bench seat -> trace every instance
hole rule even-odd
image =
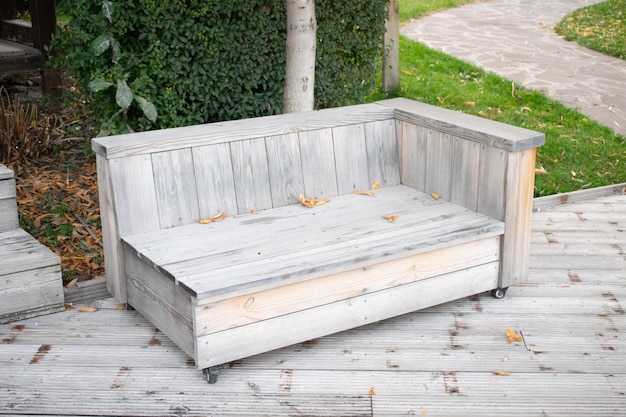
[[[375,189],[373,196],[349,194],[333,198],[326,204],[311,209],[297,204],[234,217],[210,224],[194,224],[123,237],[128,285],[129,303],[164,324],[164,317],[170,317],[166,333],[176,335],[177,342],[203,368],[238,359],[257,353],[383,319],[454,298],[454,278],[446,275],[463,270],[456,278],[464,281],[463,295],[467,295],[467,283],[474,273],[482,275],[474,293],[486,291],[497,287],[500,238],[505,228],[503,222],[403,185]],[[398,301],[381,303],[375,313],[353,314],[360,302],[374,302],[391,297]],[[248,343],[234,342],[233,336],[243,332]],[[410,294],[426,292],[432,286],[430,297],[418,297]],[[434,286],[426,281],[437,277],[445,282]],[[333,321],[314,320],[327,314],[332,314]],[[392,223],[382,217],[399,214]],[[349,314],[340,314],[343,309],[354,310]],[[155,269],[160,277],[159,281],[153,278]],[[286,327],[284,315],[291,315]],[[152,280],[142,279],[149,274]],[[143,308],[148,301],[151,308]],[[225,343],[232,346],[216,347]]]

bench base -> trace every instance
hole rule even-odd
[[[501,222],[403,186],[378,189],[374,197],[349,195],[334,198],[326,205],[310,209],[299,206],[289,206],[210,225],[190,225],[124,238],[128,302],[191,356],[199,368],[207,368],[260,353],[367,324],[496,288],[499,282],[501,237],[505,227]],[[400,213],[394,223],[384,220],[382,215]]]

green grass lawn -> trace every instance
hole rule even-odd
[[[576,42],[581,45],[605,54],[626,60],[626,0],[611,0],[595,5],[576,10],[565,17],[555,28],[556,32],[561,35],[567,40]]]
[[[545,174],[537,175],[535,195],[540,196],[626,182],[626,137],[616,134],[609,128],[589,119],[577,111],[568,108],[536,91],[526,89],[494,74],[486,72],[470,64],[431,49],[420,43],[400,38],[400,89],[391,95],[398,95],[446,108],[542,132],[546,134],[546,144],[538,150],[537,167],[545,170]],[[435,0],[431,1],[401,0],[400,6],[401,14],[406,2],[409,10],[418,10],[417,4],[446,3],[464,4],[470,2],[462,0]],[[428,13],[428,9],[420,9],[414,16]],[[387,95],[380,93],[371,99],[379,99]]]

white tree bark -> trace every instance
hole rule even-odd
[[[314,102],[315,67],[317,22],[315,16],[315,0],[286,0],[287,22],[286,67],[285,86],[283,100],[283,112],[286,113],[313,110]]]

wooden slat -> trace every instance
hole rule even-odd
[[[13,177],[13,171],[5,166],[0,164],[0,232],[16,228],[19,226],[16,196],[16,183]]]
[[[304,187],[306,196],[317,198],[324,198],[333,197],[338,194],[337,187],[336,171],[332,130],[330,129],[321,129],[319,130],[300,132],[299,134]]]
[[[302,168],[302,162],[298,140],[298,134],[294,133],[285,135],[268,137],[265,140],[268,158],[269,182],[273,207],[280,207],[299,202],[299,194],[304,194],[304,186]],[[323,176],[327,175],[325,172],[320,170],[317,176]]]
[[[387,121],[373,122],[364,124],[368,165],[370,185],[376,181],[383,186],[394,186],[400,184],[400,166],[395,120],[385,120]]]
[[[159,221],[157,208],[157,200],[152,160],[150,156],[138,156],[111,160],[108,164],[107,171],[109,175],[103,178],[108,179],[108,187],[110,188],[115,208],[117,230],[120,236],[130,235],[159,229]]]
[[[402,98],[396,98],[377,102],[377,104],[395,109],[395,117],[400,120],[408,122],[450,135],[474,141],[492,147],[498,148],[503,150],[515,152],[543,145],[546,137],[541,133],[490,120],[468,115],[458,112]]]
[[[452,157],[450,179],[450,201],[472,210],[478,210],[478,205],[479,168],[480,164],[480,146],[478,143],[454,137],[452,145]]]
[[[622,416],[626,381],[625,363],[626,341],[622,329],[626,328],[623,301],[626,297],[626,278],[621,270],[609,270],[591,257],[585,270],[579,270],[564,262],[559,269],[532,269],[529,282],[511,287],[503,300],[495,300],[487,294],[465,298],[387,320],[261,354],[224,365],[217,384],[208,386],[188,356],[135,311],[114,310],[119,303],[106,299],[92,305],[100,309],[92,314],[72,310],[0,326],[0,368],[5,378],[0,378],[0,416],[13,417],[26,415],[79,417],[96,415],[139,416],[208,415],[248,416],[252,414],[278,416],[309,415],[321,416],[462,415],[537,417],[541,415],[599,417]],[[615,249],[613,256],[622,258],[615,246],[626,245],[619,225],[614,225],[611,239],[602,239],[607,230],[560,233],[558,247],[564,254],[586,259],[580,248],[587,245],[590,254]],[[585,211],[570,203],[548,208],[566,213],[606,213],[607,218],[624,210],[615,202],[624,197],[615,196],[596,204],[584,201]],[[536,217],[551,213],[543,210],[533,216],[543,228],[532,237],[541,239],[541,247],[531,246],[533,257],[549,244],[544,237],[545,221]],[[517,341],[508,344],[506,327],[522,333],[529,346]],[[509,376],[495,376],[492,371],[509,371]]]
[[[504,216],[506,192],[505,188],[508,158],[508,154],[502,150],[481,144],[478,191],[478,212],[499,219],[503,220]]]
[[[254,210],[264,210],[272,207],[268,167],[267,155],[264,138],[260,138],[237,142],[230,143],[233,168],[233,174],[237,203],[237,209],[239,214],[248,213]]]
[[[452,137],[437,131],[428,130],[426,138],[426,168],[425,193],[434,193],[440,196],[440,198],[450,201],[451,196],[450,189],[451,185],[452,161]]]
[[[527,280],[529,265],[530,240],[532,224],[532,212],[534,188],[534,174],[536,150],[530,149],[525,151],[509,154],[505,188],[505,203],[504,220],[506,224],[506,229],[503,240],[501,280],[500,284],[501,288],[505,288],[517,282],[523,282]]]
[[[200,217],[193,159],[191,148],[174,151],[156,153],[152,154],[152,162],[158,214],[161,228],[167,228],[192,223]]]
[[[225,143],[220,144],[193,148],[193,156],[200,217],[204,219],[215,215],[221,212],[229,215],[233,215],[237,213],[237,203],[233,173],[232,162],[229,144]]]
[[[341,300],[398,286],[486,263],[495,262],[499,259],[500,241],[498,236],[426,253],[399,259],[375,265],[365,269],[356,269],[265,291],[256,292],[214,303],[199,304],[196,308],[196,331],[199,336],[247,324]]]
[[[337,187],[339,195],[350,193],[361,190],[368,190],[371,186],[368,165],[364,128],[362,124],[341,127],[332,129],[335,154],[335,161],[337,180]]]
[[[125,259],[126,284],[128,295],[128,303],[154,324],[180,347],[184,351],[191,356],[195,352],[193,333],[194,326],[192,321],[193,317],[191,296],[176,288],[174,281],[152,270],[136,257],[126,255]]]
[[[494,287],[497,282],[498,271],[497,262],[479,266],[402,286],[369,294],[354,297],[346,301],[336,302],[289,314],[261,322],[257,325],[251,324],[205,336],[198,338],[197,365],[202,368],[263,352],[294,343],[352,328],[462,297],[468,294],[479,293]],[[319,317],[332,317],[332,320],[319,320]],[[228,346],[238,346],[236,351]]]
[[[195,293],[208,295],[207,291],[234,291],[240,285],[244,288],[254,283],[254,287],[275,286],[287,279],[292,281],[306,279],[335,270],[370,265],[382,256],[390,259],[436,249],[440,247],[502,232],[502,224],[444,201],[436,201],[430,197],[404,186],[377,189],[375,197],[348,195],[334,199],[329,203],[311,210],[298,206],[290,206],[253,216],[231,219],[212,225],[193,225],[171,234],[167,231],[140,235],[127,238],[128,243],[145,258],[151,260],[154,267],[162,268]],[[383,219],[382,214],[399,213],[399,218],[392,224]],[[255,240],[245,239],[254,234]],[[207,233],[198,233],[205,228]]]
[[[122,138],[115,136],[94,139],[91,144],[95,152],[109,159],[136,155],[153,153],[156,149],[164,151],[186,147],[193,147],[280,135],[288,133],[303,132],[372,121],[394,119],[393,109],[375,104],[364,104],[302,113],[294,113],[201,125],[129,134]]]
[[[425,191],[426,171],[426,158],[427,154],[426,149],[426,129],[407,122],[400,122],[402,125],[402,134],[401,138],[402,146],[402,183],[412,187],[420,191]]]

